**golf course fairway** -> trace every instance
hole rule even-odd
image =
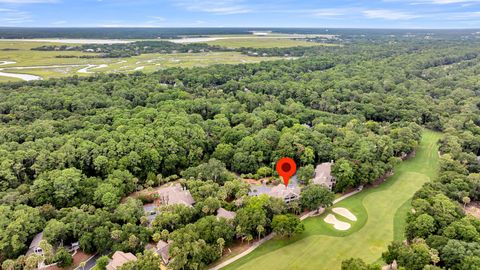
[[[391,241],[403,239],[403,230],[405,223],[405,217],[410,208],[410,202],[413,195],[425,182],[430,181],[436,177],[439,167],[439,161],[437,143],[442,134],[427,130],[424,130],[420,144],[416,151],[416,156],[397,165],[394,174],[378,187],[367,189],[336,204],[335,207],[342,207],[347,209],[358,218],[355,222],[336,214],[337,219],[351,224],[351,228],[345,231],[337,231],[332,225],[325,222],[324,218],[333,211],[328,210],[321,216],[305,219],[305,232],[289,240],[274,239],[267,242],[249,254],[222,269],[240,269],[244,270],[257,269],[302,269],[331,270],[340,269],[342,261],[351,257],[358,257],[369,263],[379,261],[383,252]]]

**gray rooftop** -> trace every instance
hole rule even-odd
[[[228,219],[230,220],[235,218],[236,214],[235,212],[231,211],[229,211],[223,208],[219,208],[217,211],[217,218],[223,218]]]
[[[296,186],[297,185],[292,186],[290,185],[286,188],[284,184],[280,184],[272,187],[264,185],[258,186],[253,185],[251,186],[251,190],[249,194],[251,196],[255,196],[263,194],[265,194],[272,197],[279,198],[285,200],[287,203],[298,198],[300,195],[300,187]]]
[[[332,162],[326,162],[318,165],[317,166],[315,170],[315,174],[313,179],[313,183],[323,185],[327,187],[332,188],[333,185],[335,181],[331,174],[331,168],[333,164]]]
[[[30,245],[29,248],[34,248],[39,247],[39,245],[43,238],[43,232],[41,232],[34,236]]]
[[[161,240],[157,243],[156,248],[156,253],[161,256],[162,260],[163,260],[164,264],[168,264],[168,263],[170,259],[169,250],[172,243],[171,239],[167,242]]]
[[[181,186],[181,185],[177,183],[173,185],[165,188],[160,189],[158,192],[160,203],[162,205],[167,205],[182,204],[188,206],[192,206],[195,202],[190,192]]]

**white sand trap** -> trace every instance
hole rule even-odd
[[[347,209],[345,208],[333,208],[332,211],[337,214],[342,216],[352,221],[357,221],[357,220],[356,216]]]
[[[334,225],[334,228],[338,230],[344,231],[349,229],[351,226],[349,223],[343,222],[337,219],[334,215],[330,214],[328,214],[325,218],[324,220],[326,223]]]
[[[133,70],[136,71],[142,70],[146,67],[142,66],[139,66],[141,67],[137,67]]]

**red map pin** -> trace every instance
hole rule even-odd
[[[291,176],[295,175],[296,169],[296,164],[294,160],[290,158],[286,157],[282,158],[277,162],[276,169],[279,175],[283,178],[285,186],[288,186],[289,181]]]

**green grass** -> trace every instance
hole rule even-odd
[[[220,46],[230,48],[250,47],[253,48],[269,48],[280,47],[278,48],[301,46],[323,46],[321,45],[333,46],[330,44],[326,44],[313,42],[309,42],[300,40],[296,40],[285,38],[273,38],[251,37],[247,37],[243,38],[233,38],[223,39],[212,41],[206,42],[207,44]]]
[[[305,220],[305,232],[295,238],[288,240],[275,239],[267,242],[248,255],[228,266],[223,269],[302,269],[329,270],[340,269],[341,261],[350,257],[359,257],[370,263],[379,261],[381,254],[393,239],[403,239],[404,219],[410,208],[410,200],[414,193],[426,182],[436,177],[438,170],[437,142],[441,134],[425,130],[416,157],[401,163],[395,169],[395,174],[378,187],[365,190],[335,205],[337,207],[345,207],[357,216],[357,221],[353,223],[351,228],[346,231],[336,231],[332,225],[326,223],[322,220],[330,211],[318,217]],[[346,221],[341,219],[337,214],[337,218]]]
[[[171,54],[145,54],[138,56],[127,58],[97,58],[93,59],[77,58],[55,58],[59,55],[73,55],[78,56],[95,54],[70,51],[32,51],[31,48],[45,45],[60,44],[62,43],[29,42],[9,41],[0,41],[0,61],[15,61],[15,64],[3,65],[0,67],[4,72],[28,74],[40,76],[45,79],[70,76],[74,75],[83,76],[89,75],[76,72],[82,68],[89,64],[100,65],[105,63],[108,67],[91,70],[97,72],[111,73],[116,72],[132,72],[138,67],[145,67],[140,71],[147,72],[151,72],[162,69],[172,67],[182,67],[186,68],[198,66],[206,66],[216,64],[227,64],[250,63],[271,60],[281,59],[277,57],[252,57],[236,52],[187,53]],[[84,65],[80,67],[37,68],[36,66],[51,66],[54,65]],[[0,82],[21,81],[18,79],[0,76]],[[9,69],[7,67],[36,67],[22,70]],[[6,48],[14,48],[19,50],[11,51],[1,51]],[[75,44],[68,44],[72,46]]]

